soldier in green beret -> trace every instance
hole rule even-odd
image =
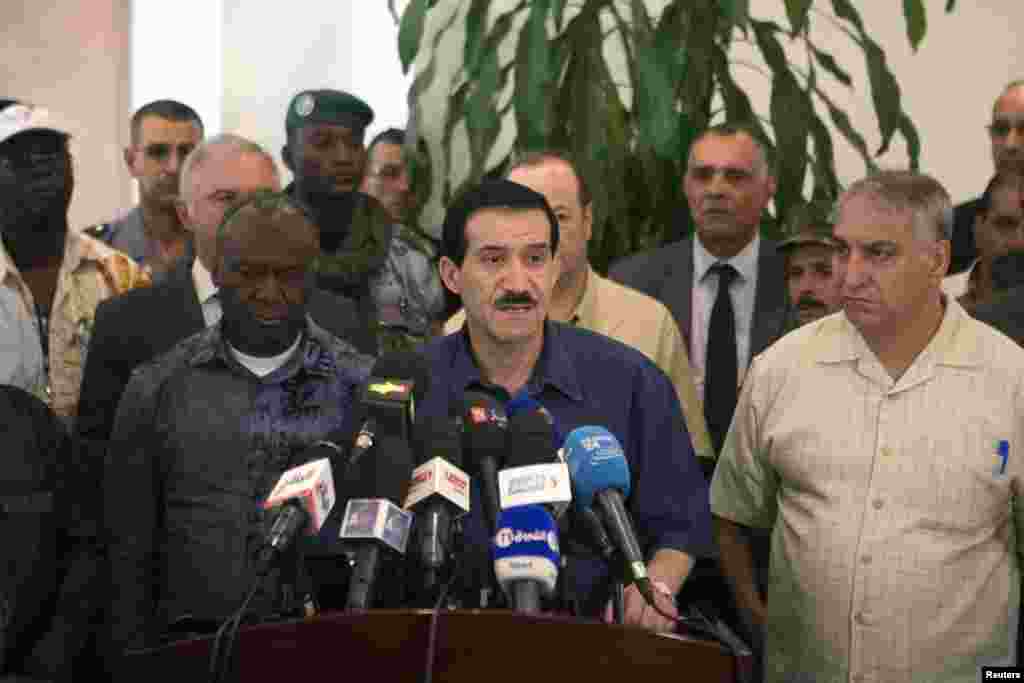
[[[796,206],[790,211],[783,229],[783,238],[776,247],[785,259],[785,273],[789,304],[789,311],[784,332],[838,311],[840,307],[840,288],[843,276],[835,257],[836,244],[832,236],[833,226],[831,204],[816,201]]]
[[[358,191],[367,165],[363,133],[374,117],[372,109],[359,98],[345,92],[333,90],[305,90],[294,96],[286,114],[287,143],[282,150],[282,158],[295,177],[287,191],[310,208],[320,228],[321,252],[316,265],[319,286],[355,300],[368,322],[377,328],[380,352],[415,347],[435,330],[444,306],[444,295],[429,244],[395,223],[380,202]]]

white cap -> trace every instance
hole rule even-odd
[[[55,122],[49,111],[44,108],[20,103],[16,103],[8,106],[0,111],[0,142],[3,142],[18,134],[34,130],[44,130],[54,132],[68,136],[68,132]]]

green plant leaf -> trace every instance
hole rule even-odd
[[[517,126],[517,141],[521,149],[530,150],[543,147],[547,142],[550,131],[550,52],[546,23],[550,7],[550,0],[533,0],[528,18],[520,32],[517,46],[515,91],[513,96]]]
[[[887,151],[893,135],[900,125],[903,114],[900,100],[901,96],[898,83],[887,65],[884,51],[870,38],[865,37],[863,43],[875,112],[878,120],[882,141],[876,155],[882,155]]]
[[[903,0],[903,10],[906,23],[908,38],[913,49],[916,52],[921,41],[924,37],[927,29],[927,22],[926,11],[922,0]]]
[[[750,0],[717,0],[722,13],[734,26],[741,27],[745,27],[749,19]]]
[[[791,34],[795,35],[801,32],[806,25],[808,12],[813,0],[785,0],[786,11],[791,27]]]
[[[500,69],[498,61],[497,51],[490,51],[481,56],[481,66],[479,79],[475,81],[473,89],[466,102],[466,126],[469,137],[471,164],[470,179],[476,181],[482,177],[488,155],[499,130],[501,123],[494,100],[499,90],[500,80]]]
[[[491,0],[470,0],[470,6],[466,16],[465,27],[465,36],[463,54],[463,67],[468,73],[472,74],[476,72],[484,42],[487,36],[487,19]]]
[[[418,51],[425,24],[425,17],[428,7],[428,0],[411,0],[402,16],[398,38],[398,50],[403,69],[403,73],[407,73]]]
[[[819,90],[815,93],[825,101],[832,123],[840,133],[860,155],[864,161],[868,173],[877,170],[877,166],[868,149],[865,139],[853,126],[846,112],[838,107]]]
[[[858,11],[850,0],[832,0],[833,11],[838,17],[847,21],[855,26],[862,36],[864,32],[863,22]]]
[[[818,48],[809,41],[807,43],[817,63],[841,83],[852,88],[852,79],[848,72],[840,67],[832,55]]]
[[[957,0],[947,0],[947,4],[946,5],[945,10],[947,13],[951,12],[955,9],[956,1]]]
[[[920,164],[920,156],[921,144],[919,135],[915,125],[905,113],[901,118],[898,129],[902,136],[906,141],[909,160],[909,166],[911,170],[918,171]]]

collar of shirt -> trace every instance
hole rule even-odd
[[[733,266],[739,274],[739,281],[744,283],[756,281],[757,265],[761,240],[759,234],[755,234],[754,239],[736,255],[723,261],[714,256],[704,247],[699,238],[694,237],[694,273],[698,282],[703,281],[711,267],[720,262],[727,263]]]
[[[571,356],[559,340],[560,324],[550,321],[544,321],[544,341],[540,355],[526,387],[531,395],[538,395],[545,387],[552,387],[574,401],[582,401],[583,397]],[[473,385],[477,385],[491,389],[502,389],[499,393],[507,402],[511,397],[504,389],[484,382],[472,350],[467,326],[464,325],[458,333],[459,339],[451,370],[454,385],[463,390]]]
[[[218,293],[218,289],[212,280],[212,275],[197,257],[193,263],[191,271],[193,284],[200,304],[205,304]]]
[[[257,378],[264,383],[277,383],[295,376],[300,370],[310,375],[329,377],[339,371],[334,359],[326,350],[330,347],[328,334],[307,316],[307,329],[300,346],[282,366],[267,375]],[[198,345],[188,361],[190,367],[221,365],[238,372],[253,374],[234,355],[221,334],[220,324],[205,329],[198,338]]]
[[[855,361],[864,369],[877,365],[880,373],[872,372],[871,377],[892,385],[894,390],[908,387],[926,379],[936,365],[969,368],[981,366],[986,360],[980,350],[979,340],[972,325],[973,320],[956,300],[943,294],[945,309],[939,328],[897,383],[893,383],[861,334],[843,312],[836,313],[816,323],[822,333],[819,338],[824,342],[811,351],[819,363],[831,364]]]
[[[579,325],[588,329],[593,327],[592,322],[598,319],[597,300],[597,290],[598,286],[597,277],[589,263],[587,267],[586,284],[583,294],[576,308],[570,317],[569,322],[574,325]]]

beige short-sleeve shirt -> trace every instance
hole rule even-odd
[[[766,681],[918,681],[925,683],[978,680],[980,665],[1012,663],[1019,598],[1021,549],[1018,540],[1024,521],[1020,500],[1024,454],[1024,350],[993,329],[970,318],[956,301],[949,300],[938,332],[902,377],[894,382],[844,314],[839,313],[797,329],[756,358],[746,379],[711,487],[712,513],[748,526],[772,527],[771,578],[767,600]]]

